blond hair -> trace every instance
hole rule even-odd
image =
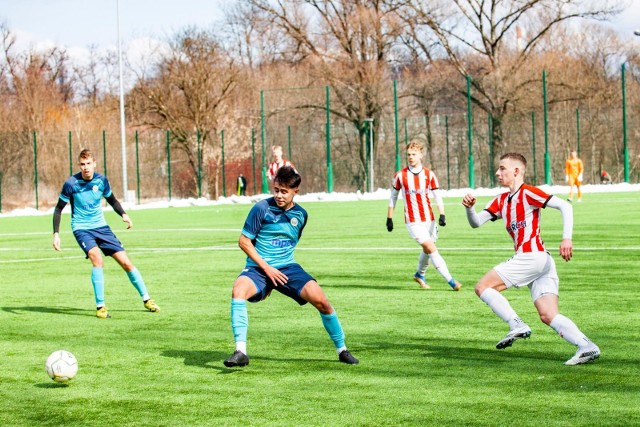
[[[420,139],[414,138],[407,144],[406,149],[407,151],[411,149],[415,149],[419,151],[423,151],[424,145]]]

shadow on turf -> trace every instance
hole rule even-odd
[[[57,307],[35,306],[24,306],[20,307],[2,307],[2,310],[9,313],[18,315],[22,312],[36,312],[41,313],[62,314],[84,316],[95,316],[95,310],[91,310],[68,307]]]
[[[165,357],[184,359],[184,364],[188,366],[195,366],[208,369],[216,369],[222,374],[232,373],[243,368],[228,368],[223,365],[223,360],[227,358],[231,354],[213,351],[199,351],[177,350],[164,350],[161,355]],[[252,359],[279,362],[285,361],[289,363],[296,360],[291,358],[281,359],[262,357],[256,357]],[[329,360],[321,359],[298,359],[303,363],[315,362],[326,362]],[[338,363],[337,358],[334,362]]]
[[[34,385],[34,387],[41,388],[50,389],[61,388],[65,388],[69,386],[69,384],[65,383],[47,382],[49,383],[39,383]]]

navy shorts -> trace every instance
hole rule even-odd
[[[277,269],[288,277],[288,282],[282,285],[274,286],[270,279],[266,275],[262,269],[258,267],[247,267],[242,271],[238,277],[245,276],[249,278],[255,285],[257,293],[248,299],[249,302],[258,302],[264,300],[270,293],[274,289],[279,292],[298,302],[298,304],[303,305],[307,303],[300,295],[303,288],[309,281],[316,280],[311,276],[298,264],[291,264]]]
[[[117,252],[123,251],[125,250],[121,242],[117,238],[108,225],[94,229],[86,230],[76,230],[73,233],[79,245],[83,250],[88,259],[88,252],[93,248],[97,246],[100,248],[104,255],[110,256]]]

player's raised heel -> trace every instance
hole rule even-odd
[[[156,313],[160,312],[160,307],[151,299],[147,299],[149,300],[144,301],[144,307],[151,312]]]
[[[601,353],[599,347],[593,343],[592,345],[585,348],[579,348],[574,356],[570,359],[564,363],[569,366],[588,363],[593,361],[599,358]]]
[[[105,319],[107,318],[111,318],[111,315],[110,315],[106,306],[102,306],[104,307],[97,308],[96,312],[96,316],[99,318]]]
[[[247,355],[238,350],[236,350],[231,357],[230,357],[223,362],[226,367],[234,367],[236,366],[241,367],[249,365],[249,359]]]
[[[496,348],[499,349],[503,349],[511,346],[516,340],[529,338],[531,335],[531,329],[527,325],[523,325],[519,327],[510,331],[502,340],[497,343]]]
[[[340,362],[353,365],[357,365],[360,361],[352,355],[348,350],[343,350],[343,351],[339,353],[339,358]]]
[[[421,288],[425,289],[429,289],[431,288],[427,283],[425,276],[420,274],[421,273],[416,272],[414,275],[413,280],[417,282],[420,286]]]

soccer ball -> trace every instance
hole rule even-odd
[[[78,369],[78,364],[74,355],[66,350],[59,350],[52,353],[47,359],[45,365],[46,372],[52,380],[63,383],[72,379],[76,376]]]

